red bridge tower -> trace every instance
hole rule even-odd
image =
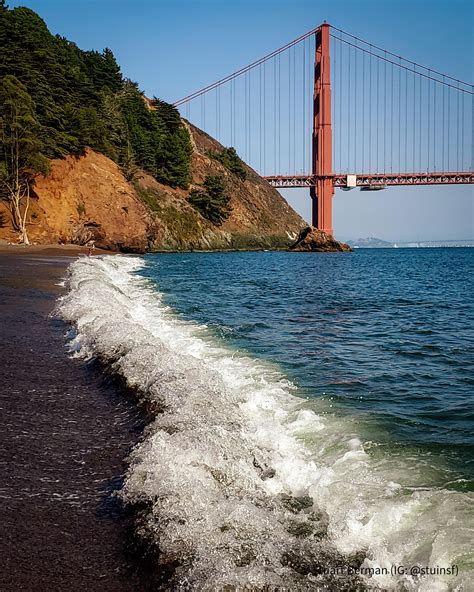
[[[316,47],[313,104],[313,130],[312,153],[312,172],[316,184],[310,187],[310,193],[312,200],[312,225],[329,234],[333,235],[332,220],[332,200],[334,192],[332,161],[331,85],[330,78],[330,43],[329,24],[323,23],[316,33]]]

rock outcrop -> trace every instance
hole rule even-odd
[[[295,243],[289,247],[293,251],[318,252],[337,252],[352,251],[349,245],[335,240],[333,236],[326,233],[312,226],[308,226],[301,231]]]
[[[128,182],[115,162],[100,154],[88,149],[85,155],[79,157],[69,156],[64,159],[52,161],[50,174],[46,177],[41,176],[36,181],[34,189],[36,197],[31,204],[32,223],[28,228],[30,241],[40,243],[63,243],[84,244],[93,239],[98,247],[129,252],[144,252],[148,247],[148,238],[153,222],[147,207],[137,198],[136,191]]]

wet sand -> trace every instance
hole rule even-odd
[[[87,246],[68,244],[61,245],[55,244],[35,245],[13,244],[8,244],[4,241],[0,241],[0,255],[12,255],[16,256],[21,255],[34,255],[67,257],[76,257],[82,255],[87,255],[88,251]],[[94,255],[103,254],[114,254],[114,251],[108,251],[96,248],[94,251]]]
[[[144,418],[139,414],[133,403],[120,394],[114,385],[106,383],[98,368],[69,358],[66,353],[63,322],[48,317],[62,288],[57,285],[72,257],[85,249],[1,247],[0,252],[0,446],[0,555],[2,562],[0,573],[0,590],[45,592],[86,590],[106,592],[145,589],[126,554],[127,535],[131,520],[111,494],[120,485],[125,466],[124,459],[142,431]]]

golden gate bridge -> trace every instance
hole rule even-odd
[[[245,161],[276,188],[309,187],[312,200],[312,223],[316,227],[332,235],[332,200],[335,188],[377,190],[396,185],[474,184],[474,87],[470,84],[399,56],[328,24],[324,23],[300,37],[231,74],[175,102],[182,115],[225,145],[233,146]]]

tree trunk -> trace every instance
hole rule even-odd
[[[27,217],[30,200],[30,194],[29,185],[27,182],[24,189],[18,186],[13,189],[10,187],[10,192],[9,207],[12,219],[12,225],[14,229],[20,233],[20,237],[21,243],[29,245],[30,243],[27,232]],[[23,213],[22,211],[22,205],[24,203]]]
[[[23,215],[21,221],[22,243],[29,245],[30,243],[27,233],[27,221],[26,223],[30,200],[30,191],[29,184],[27,181],[25,193],[23,196],[25,199],[26,197],[24,210]]]

